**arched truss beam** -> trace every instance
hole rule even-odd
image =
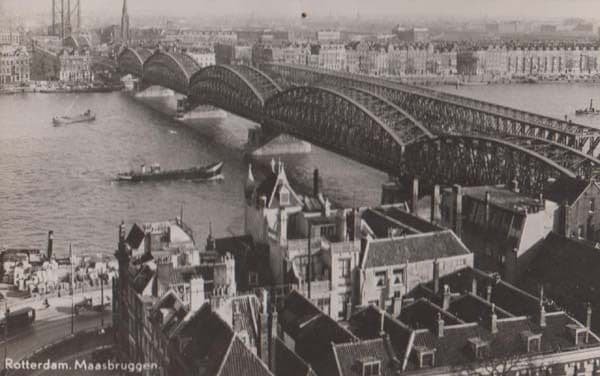
[[[181,61],[172,54],[161,50],[157,50],[144,62],[143,69],[143,80],[148,84],[154,84],[169,88],[183,94],[188,94],[189,89],[190,77],[195,72],[189,72]]]

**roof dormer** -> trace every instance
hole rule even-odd
[[[377,376],[381,375],[381,360],[375,357],[366,357],[358,360],[359,365],[361,370],[361,376]]]

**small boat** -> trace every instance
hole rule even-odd
[[[56,126],[76,123],[85,122],[90,122],[95,120],[96,116],[91,110],[87,110],[87,111],[80,115],[74,116],[66,116],[54,117],[52,120],[54,125]]]
[[[590,115],[600,115],[600,110],[594,108],[593,105],[593,101],[594,100],[590,99],[590,104],[588,108],[580,109],[579,109],[575,111],[575,115],[579,116]]]
[[[194,167],[186,169],[172,170],[165,171],[161,170],[160,165],[156,164],[152,165],[148,168],[144,165],[141,166],[141,172],[136,172],[132,171],[130,172],[117,174],[117,181],[129,181],[133,182],[146,181],[156,181],[163,180],[186,179],[215,180],[223,178],[221,171],[224,163],[220,161],[201,167]]]

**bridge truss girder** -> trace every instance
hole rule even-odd
[[[142,87],[147,87],[156,85],[171,89],[179,93],[187,95],[188,93],[190,76],[176,59],[170,54],[161,51],[157,51],[145,61],[143,68]]]

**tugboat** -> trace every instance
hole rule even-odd
[[[590,115],[600,115],[600,110],[595,109],[593,106],[593,101],[594,100],[590,99],[590,104],[588,108],[583,109],[579,109],[575,111],[575,115],[579,116]]]
[[[82,114],[75,116],[66,116],[54,117],[52,120],[54,126],[57,126],[70,124],[84,122],[90,122],[96,120],[96,115],[89,109]]]
[[[151,165],[149,169],[144,165],[141,166],[141,172],[136,172],[132,171],[130,172],[117,174],[117,181],[124,181],[138,182],[143,181],[154,181],[180,179],[189,179],[212,180],[223,179],[221,172],[223,165],[222,160],[202,167],[195,167],[187,169],[164,171],[161,170],[160,165],[156,164]]]

